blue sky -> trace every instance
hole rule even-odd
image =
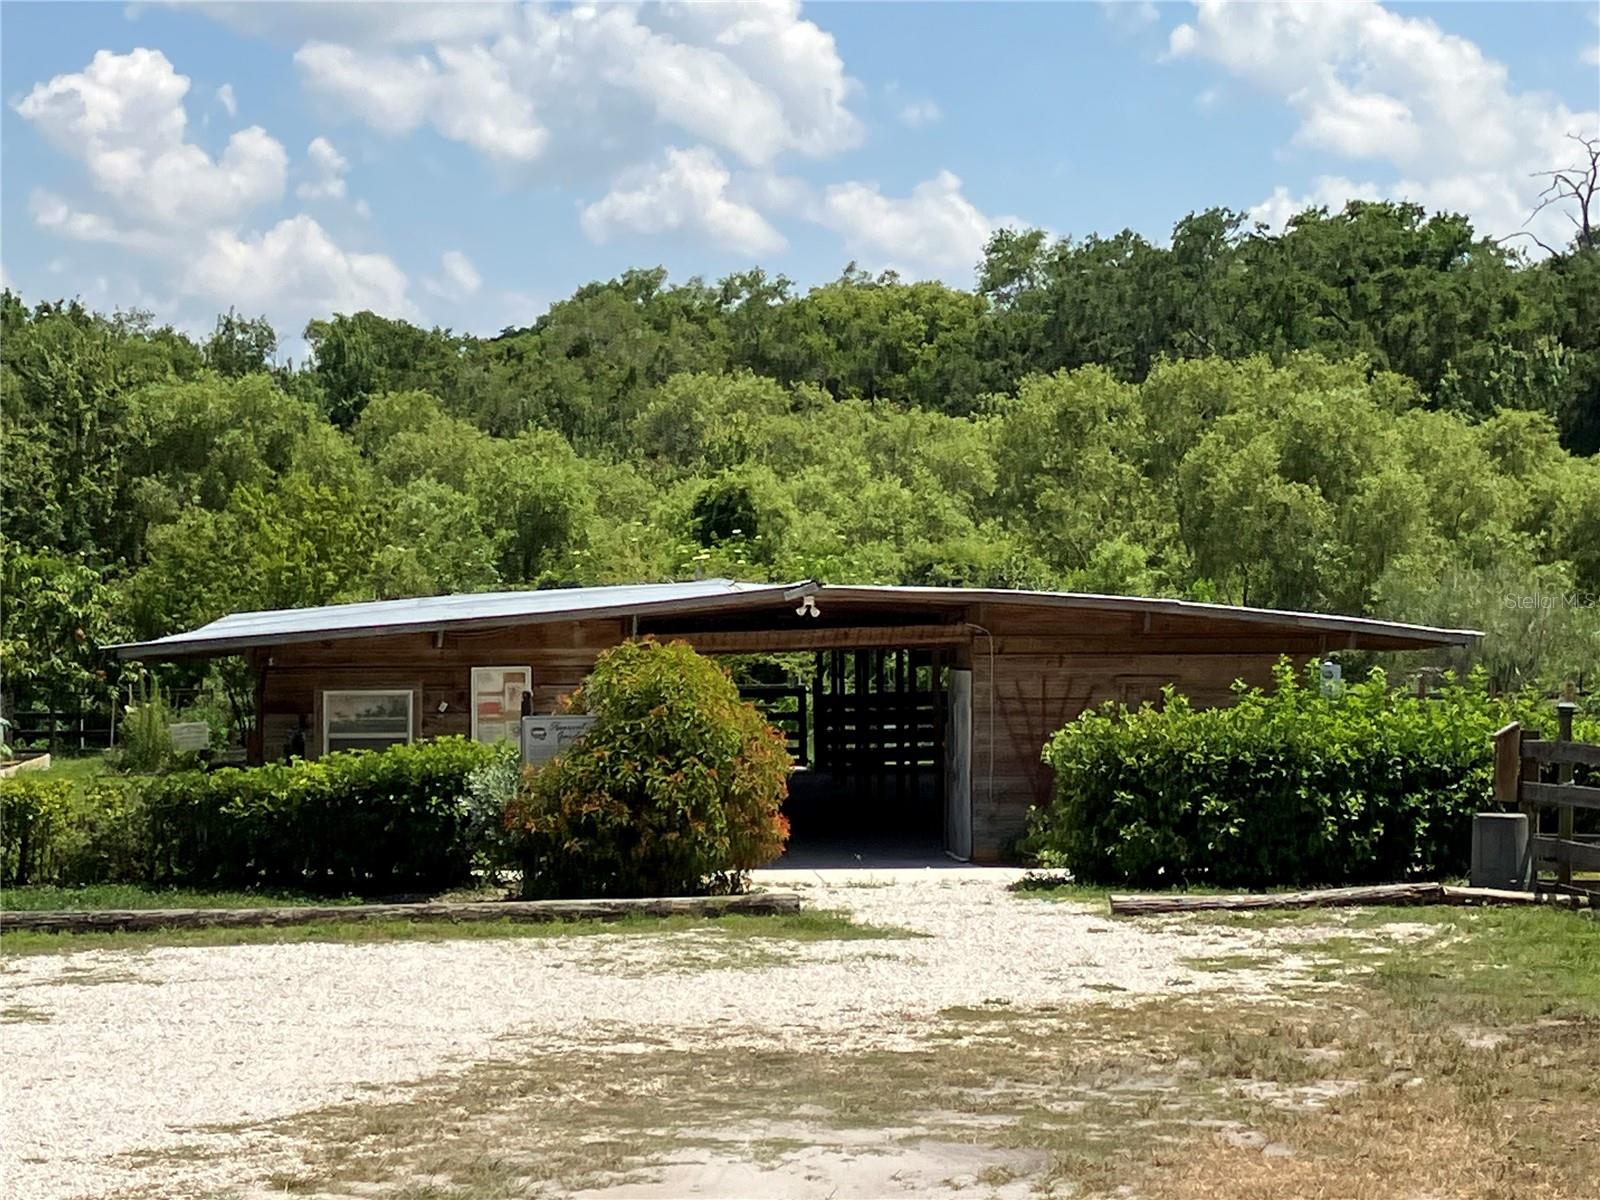
[[[1044,4],[499,5],[7,4],[3,7],[0,209],[4,279],[30,299],[75,295],[100,308],[143,307],[197,330],[228,305],[269,315],[288,339],[311,317],[362,307],[481,333],[524,322],[580,284],[638,265],[714,277],[758,263],[806,285],[834,278],[846,262],[969,285],[987,231],[1008,223],[1079,235],[1131,227],[1160,240],[1183,213],[1220,203],[1276,224],[1303,205],[1381,194],[1467,212],[1494,235],[1514,232],[1536,200],[1531,172],[1569,160],[1568,132],[1600,137],[1600,3]],[[1548,213],[1535,228],[1560,240],[1558,217]]]

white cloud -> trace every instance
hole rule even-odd
[[[474,296],[482,287],[482,277],[470,259],[463,252],[452,250],[441,255],[441,277],[426,280],[425,285],[430,292],[445,299],[458,301]]]
[[[197,301],[264,312],[289,325],[332,310],[374,309],[396,315],[411,315],[406,276],[387,255],[346,251],[314,220],[303,214],[280,220],[262,233],[245,228],[246,217],[261,204],[282,201],[288,159],[280,143],[256,126],[234,133],[216,159],[187,139],[188,117],[184,102],[191,85],[159,51],[141,49],[122,55],[101,50],[82,72],[59,75],[33,88],[15,107],[53,144],[81,163],[92,186],[107,199],[105,212],[88,211],[51,192],[35,189],[28,205],[37,228],[56,237],[128,252],[143,274],[152,272],[171,293],[162,300],[162,311]],[[316,138],[306,152],[316,179],[298,189],[301,195],[343,196],[346,161],[325,138]],[[151,295],[143,282],[110,273],[98,277],[90,290],[103,303],[146,303]],[[195,317],[193,308],[173,314],[181,321]]]
[[[228,230],[211,230],[180,276],[184,293],[236,306],[245,311],[281,312],[287,308],[304,313],[351,312],[366,308],[390,316],[413,316],[415,311],[407,297],[407,278],[391,259],[381,254],[355,253],[340,248],[314,219],[303,214],[281,221],[261,234],[240,235]]]
[[[439,47],[437,61],[421,55],[406,57],[366,52],[327,43],[307,43],[294,58],[314,90],[388,135],[405,134],[429,120],[441,135],[467,144],[500,163],[527,162],[539,156],[548,135],[536,120],[530,100],[512,88],[508,70],[482,47]]]
[[[920,127],[937,122],[942,116],[942,111],[937,103],[930,99],[907,101],[900,108],[897,115],[902,123],[912,128]]]
[[[1100,0],[1100,6],[1105,17],[1113,25],[1130,32],[1141,30],[1156,22],[1159,18],[1158,6],[1150,0]]]
[[[731,174],[713,150],[702,146],[686,150],[669,149],[660,162],[625,172],[606,196],[585,208],[581,216],[582,229],[593,241],[604,242],[619,233],[652,234],[690,229],[723,248],[742,254],[763,254],[783,249],[786,240],[755,208],[730,195]]]
[[[283,146],[257,126],[234,133],[217,159],[186,139],[187,121],[183,100],[191,85],[159,51],[137,48],[124,56],[101,50],[82,72],[59,75],[35,88],[15,106],[54,146],[83,163],[94,186],[131,216],[145,223],[181,229],[232,218],[282,195],[287,159]]]
[[[1334,212],[1340,211],[1351,200],[1380,200],[1383,192],[1372,182],[1358,183],[1339,176],[1323,176],[1316,179],[1308,192],[1296,196],[1286,187],[1279,185],[1269,197],[1250,208],[1247,215],[1251,223],[1259,222],[1280,233],[1291,218],[1311,208],[1325,207]]]
[[[863,130],[847,103],[856,86],[846,75],[831,36],[801,17],[795,0],[758,5],[712,4],[658,6],[578,4],[570,8],[524,6],[506,25],[487,30],[467,22],[457,31],[409,39],[420,51],[402,52],[407,39],[350,37],[307,41],[295,58],[309,88],[388,135],[406,134],[429,122],[442,136],[471,145],[498,165],[528,164],[556,148],[564,158],[600,159],[608,171],[649,151],[654,123],[688,133],[759,167],[788,152],[817,157],[859,144]]]
[[[237,115],[237,103],[232,84],[225,83],[216,89],[215,96],[217,100],[231,118]]]
[[[318,136],[309,143],[306,152],[313,178],[299,184],[296,189],[296,195],[304,199],[340,199],[344,197],[347,189],[344,174],[348,169],[349,163],[326,138]]]
[[[1214,0],[1198,0],[1193,21],[1174,28],[1169,39],[1170,56],[1210,59],[1234,76],[1280,98],[1300,116],[1293,143],[1302,149],[1386,165],[1393,175],[1371,186],[1390,196],[1411,199],[1426,206],[1467,212],[1484,232],[1504,236],[1520,228],[1536,204],[1540,182],[1531,175],[1568,161],[1567,133],[1600,130],[1600,111],[1575,112],[1548,94],[1514,89],[1506,68],[1467,39],[1444,32],[1430,18],[1397,15],[1372,0],[1333,4],[1227,4]],[[1563,218],[1552,210],[1528,226],[1547,240],[1564,239]],[[1282,202],[1277,192],[1263,206]]]
[[[961,179],[946,170],[915,186],[909,196],[901,198],[884,196],[877,185],[851,181],[826,188],[815,217],[821,224],[841,234],[852,251],[870,258],[872,266],[889,266],[908,274],[936,273],[974,269],[986,242],[996,228],[1016,223],[1014,218],[990,218],[963,195]]]
[[[101,214],[75,210],[61,197],[42,189],[36,189],[30,196],[29,208],[31,216],[40,228],[77,241],[116,245],[135,250],[155,251],[167,245],[167,240],[163,235],[143,230],[120,227]]]

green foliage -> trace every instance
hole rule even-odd
[[[437,890],[469,882],[474,866],[502,866],[503,838],[494,837],[469,801],[469,778],[497,757],[495,749],[459,738],[446,738],[383,750],[341,752],[289,765],[97,778],[76,792],[70,783],[20,775],[0,782],[0,802],[5,803],[4,862],[17,879],[41,883],[134,882],[161,886],[286,887],[331,894]]]
[[[119,676],[106,642],[169,633],[234,611],[447,592],[681,578],[694,574],[1136,592],[1424,621],[1489,630],[1479,656],[1495,687],[1594,685],[1600,658],[1600,478],[1600,430],[1600,248],[1576,246],[1534,264],[1477,235],[1461,217],[1395,204],[1352,203],[1339,213],[1311,210],[1274,235],[1223,209],[1188,215],[1163,246],[1131,233],[1056,240],[1039,230],[996,233],[971,291],[854,270],[810,291],[759,271],[672,284],[661,269],[630,271],[558,301],[532,325],[483,340],[358,312],[311,322],[307,363],[275,366],[272,328],[229,311],[200,345],[143,314],[94,315],[76,304],[25,305],[0,295],[0,527],[4,528],[3,680],[8,704],[61,710],[106,701]],[[193,667],[162,667],[172,684],[196,682]],[[1467,658],[1438,654],[1428,664],[1466,669]]]
[[[561,756],[530,772],[511,819],[523,854],[525,895],[674,895],[742,885],[744,873],[778,855],[787,837],[787,824],[780,811],[792,762],[781,740],[753,706],[741,701],[731,679],[719,666],[680,643],[662,645],[648,641],[626,643],[605,653],[572,699],[572,711],[596,717],[595,727]]]
[[[0,888],[53,880],[63,865],[65,842],[73,793],[70,783],[41,777],[40,772],[23,772],[0,779]]]
[[[1517,716],[1537,728],[1549,723],[1540,709],[1488,697],[1481,677],[1448,684],[1429,700],[1390,691],[1380,671],[1325,698],[1312,673],[1304,683],[1284,661],[1271,691],[1241,690],[1233,706],[1200,711],[1169,690],[1164,705],[1130,709],[1113,704],[1085,713],[1053,736],[1043,753],[1057,780],[1051,805],[1036,812],[1024,850],[1044,865],[1067,868],[1083,880],[1147,887],[1185,884],[1258,887],[1307,884],[1349,884],[1462,874],[1467,866],[1471,816],[1491,803],[1493,731]]]
[[[119,739],[121,763],[128,771],[153,772],[161,770],[172,764],[176,756],[169,728],[174,716],[160,689],[157,685],[145,699],[126,708],[119,725]]]

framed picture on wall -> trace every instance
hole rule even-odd
[[[478,742],[494,742],[519,739],[523,694],[532,690],[531,667],[474,667],[471,672],[471,737]]]

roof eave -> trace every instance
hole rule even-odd
[[[428,619],[330,630],[326,629],[223,636],[203,640],[189,635],[107,646],[123,660],[138,659],[154,660],[223,656],[238,652],[272,646],[450,631],[459,631],[580,620],[603,620],[638,615],[664,615],[754,607],[769,602],[798,587],[816,586],[809,581],[753,586],[738,592],[684,599],[676,598],[526,614],[506,614],[469,618],[432,617]]]

